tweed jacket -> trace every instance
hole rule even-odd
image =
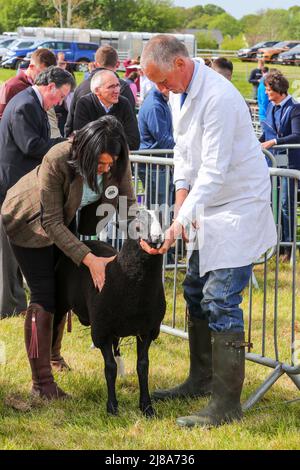
[[[83,189],[83,177],[75,173],[67,162],[70,152],[71,142],[63,142],[53,147],[45,156],[41,164],[22,178],[8,191],[1,210],[4,226],[12,244],[23,247],[34,248],[46,247],[55,244],[60,249],[78,265],[91,250],[75,236],[68,228],[75,216],[81,202]],[[105,174],[103,180],[103,192],[100,200],[86,207],[82,208],[79,226],[79,231],[84,234],[95,234],[97,224],[102,216],[96,216],[96,209],[103,204],[109,204],[116,207],[120,196],[126,196],[129,209],[135,202],[130,164],[119,185],[111,173]],[[86,217],[84,214],[85,209],[89,210]]]

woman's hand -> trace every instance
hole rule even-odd
[[[269,140],[265,142],[264,142],[260,145],[262,145],[262,148],[267,149],[268,149],[274,146],[275,144],[276,146],[276,140],[274,139],[270,139],[272,140]]]
[[[116,255],[108,258],[104,257],[98,257],[92,254],[93,253],[89,253],[85,257],[82,262],[89,268],[94,284],[95,288],[101,291],[104,285],[105,281],[105,272],[106,266],[109,262],[113,261]]]

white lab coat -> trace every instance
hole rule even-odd
[[[171,94],[170,101],[173,113],[174,132],[176,144],[174,151],[174,181],[183,180],[190,186],[190,191],[178,214],[178,220],[185,225],[196,220],[200,227],[198,238],[200,269],[200,276],[214,269],[241,267],[251,264],[276,243],[276,229],[270,205],[271,186],[268,168],[259,143],[254,132],[248,107],[238,90],[226,79],[200,62],[196,77],[181,109],[180,108],[180,95]]]

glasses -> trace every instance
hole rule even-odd
[[[102,87],[105,89],[109,91],[116,90],[116,89],[120,89],[120,85],[119,83],[117,84],[113,84],[106,87]]]

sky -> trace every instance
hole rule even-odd
[[[299,0],[208,0],[204,1],[200,0],[173,0],[175,6],[180,6],[189,7],[197,5],[204,5],[209,3],[217,5],[221,7],[233,16],[239,18],[247,14],[254,13],[261,9],[265,9],[270,8],[274,9],[277,8],[282,8],[287,9],[292,6],[299,5]]]

